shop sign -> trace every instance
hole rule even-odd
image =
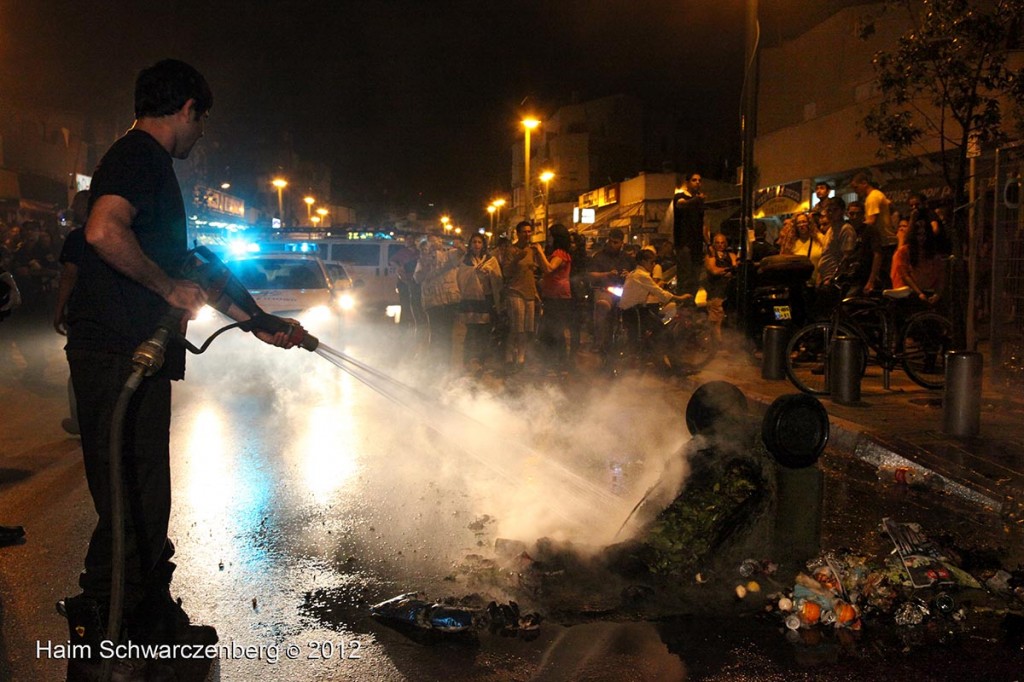
[[[619,202],[619,184],[617,183],[611,185],[605,186],[579,196],[579,204],[580,208],[598,208]]]
[[[237,216],[244,218],[245,214],[245,205],[243,200],[220,191],[202,186],[196,186],[194,197],[197,205],[220,213]]]
[[[809,183],[805,181],[795,181],[790,183],[764,188],[757,191],[754,198],[755,208],[755,219],[770,215],[793,213],[804,208],[804,198],[809,192]]]

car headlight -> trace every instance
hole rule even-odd
[[[345,292],[338,293],[335,300],[339,308],[344,311],[349,311],[355,308],[356,302],[354,297],[351,293]]]

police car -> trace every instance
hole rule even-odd
[[[296,253],[254,253],[241,256],[228,256],[224,262],[265,312],[279,316],[296,319],[311,332],[329,334],[337,331],[347,315],[354,307],[354,288],[348,276],[335,271],[333,278],[322,261],[315,256]],[[205,328],[209,322],[222,316],[207,306],[196,319],[198,326]]]

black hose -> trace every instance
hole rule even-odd
[[[124,600],[125,555],[125,521],[123,491],[122,460],[124,437],[124,422],[130,402],[145,375],[146,367],[137,364],[126,381],[115,405],[111,420],[109,456],[109,476],[111,509],[112,555],[110,596],[108,616],[107,641],[119,642]],[[106,682],[111,679],[114,658],[106,658],[103,663],[101,679]]]

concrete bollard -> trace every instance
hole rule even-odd
[[[789,338],[789,328],[775,325],[764,326],[762,340],[762,368],[761,375],[764,380],[782,380],[786,378],[785,370],[786,350]]]
[[[945,388],[943,402],[943,430],[946,434],[961,437],[977,436],[980,432],[980,415],[983,367],[983,357],[981,353],[966,351],[952,351],[945,354]]]
[[[832,401],[842,405],[853,405],[859,403],[861,399],[861,390],[860,386],[863,354],[860,339],[852,336],[836,336],[829,350],[828,367],[828,383]]]

